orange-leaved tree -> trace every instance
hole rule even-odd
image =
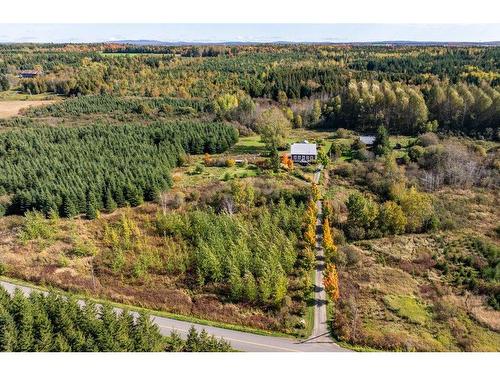
[[[287,168],[291,169],[290,166],[290,164],[293,168],[293,162],[289,155],[287,154],[283,154],[281,157],[281,163],[287,167]]]
[[[337,270],[334,264],[327,264],[324,274],[323,284],[328,295],[332,301],[337,301],[340,297],[339,285],[338,276]]]
[[[212,160],[209,154],[207,153],[205,153],[203,158],[205,166],[211,166],[212,164]]]

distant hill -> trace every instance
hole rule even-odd
[[[365,42],[344,42],[340,43],[332,42],[303,42],[283,41],[263,42],[247,41],[249,42],[239,41],[231,41],[209,42],[198,41],[194,42],[178,41],[143,40],[119,40],[110,42],[110,43],[121,44],[139,45],[162,46],[176,46],[199,45],[241,45],[264,44],[274,44],[278,45],[283,44],[311,44],[334,45],[379,45],[388,46],[392,45],[397,46],[475,46],[490,46],[495,47],[500,46],[500,41],[476,42],[457,42],[435,41],[387,41]]]

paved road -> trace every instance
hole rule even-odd
[[[160,332],[164,335],[170,335],[174,330],[184,338],[192,325],[200,332],[203,328],[210,334],[225,339],[230,343],[234,349],[241,351],[256,352],[329,352],[344,351],[346,350],[333,343],[321,343],[310,340],[303,342],[288,338],[267,336],[248,333],[187,322],[152,315],[151,319],[160,327]],[[16,288],[21,290],[28,296],[34,289],[24,286],[20,286],[4,281],[0,280],[0,285],[4,287],[9,293],[13,293]],[[121,309],[115,309],[117,312]]]
[[[316,239],[316,257],[315,280],[314,290],[315,296],[314,326],[312,335],[308,340],[308,342],[321,343],[335,345],[330,337],[327,322],[327,304],[326,293],[323,284],[323,272],[325,267],[324,260],[324,253],[322,245],[322,201],[318,199],[317,204]],[[319,182],[322,166],[322,164],[314,174],[312,181],[318,185]]]

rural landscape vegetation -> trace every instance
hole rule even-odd
[[[291,342],[307,343],[319,328],[316,310],[325,307],[325,338],[339,350],[374,351],[500,351],[500,219],[499,209],[500,157],[500,47],[476,45],[323,45],[319,44],[163,45],[104,43],[96,44],[0,44],[0,282],[32,288],[33,294],[0,289],[0,351],[234,351],[231,343],[202,329],[164,335],[150,317],[159,316]],[[317,146],[316,159],[305,164],[292,161],[290,145],[306,142]],[[324,288],[326,300],[317,300]]]

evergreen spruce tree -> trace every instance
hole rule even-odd
[[[56,352],[71,352],[71,347],[62,333],[58,333],[55,338],[53,347],[53,351]]]
[[[256,300],[258,295],[258,291],[256,282],[254,277],[251,272],[247,271],[244,276],[243,281],[243,291],[245,298],[248,302],[254,303]]]
[[[376,155],[380,156],[389,154],[391,152],[391,148],[389,139],[389,135],[386,128],[384,126],[380,126],[377,130],[377,133],[374,144],[374,150]]]
[[[13,352],[17,347],[17,340],[16,338],[17,334],[15,325],[14,320],[7,309],[0,303],[0,352]]]
[[[101,325],[100,332],[99,330],[97,341],[100,351],[118,351],[118,346],[115,338],[117,331],[118,323],[116,314],[110,304],[105,304],[100,307],[100,311],[99,318]]]
[[[16,289],[10,307],[10,312],[16,325],[18,334],[17,333],[16,351],[28,352],[33,350],[34,339],[33,332],[33,323],[34,323],[31,305],[23,294],[19,289]]]
[[[276,147],[273,147],[270,152],[270,164],[272,169],[275,173],[278,172],[279,172],[280,166],[280,160],[278,151]]]
[[[86,195],[86,207],[85,211],[86,217],[87,219],[92,220],[97,218],[98,212],[97,205],[95,197],[93,193],[90,189],[88,189]]]
[[[61,216],[67,218],[71,218],[77,215],[78,211],[75,205],[71,199],[67,194],[64,194],[62,199],[62,203],[60,213]]]
[[[243,286],[241,277],[240,272],[237,266],[233,263],[230,267],[230,270],[228,282],[230,289],[230,295],[232,300],[234,301],[238,301],[240,300],[242,296]]]
[[[118,346],[117,350],[120,351],[130,352],[134,351],[134,342],[132,332],[133,334],[134,319],[132,315],[127,311],[123,311],[120,315],[117,320],[117,324],[115,336],[115,340]]]
[[[47,352],[51,351],[53,343],[52,325],[43,306],[39,305],[35,307],[34,318],[34,340],[35,342],[34,351],[39,352]]]
[[[112,212],[116,209],[118,205],[117,204],[113,198],[112,194],[110,189],[109,188],[105,190],[104,201],[104,208],[108,213]]]
[[[187,338],[186,340],[185,351],[190,352],[199,352],[200,350],[200,341],[198,333],[194,327],[192,325],[188,332]]]
[[[163,351],[165,348],[165,342],[159,331],[158,325],[153,324],[148,315],[141,313],[137,319],[134,331],[134,335],[135,351],[142,352],[154,352]]]

